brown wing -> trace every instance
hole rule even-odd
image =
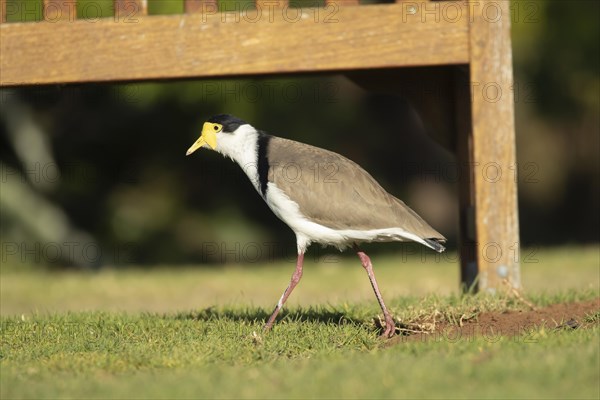
[[[302,213],[319,224],[335,229],[351,229],[364,230],[390,228],[400,228],[423,238],[444,240],[444,237],[432,228],[420,217],[400,200],[386,192],[372,176],[354,162],[336,153],[302,143],[272,136],[267,153],[269,168],[268,180],[285,192],[290,198],[299,204]]]

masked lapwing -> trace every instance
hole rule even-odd
[[[287,299],[302,277],[304,253],[311,243],[334,246],[341,250],[350,247],[354,248],[367,274],[385,318],[385,329],[382,336],[391,337],[395,332],[395,323],[384,302],[377,283],[370,258],[358,247],[359,243],[370,242],[415,241],[438,252],[444,251],[445,238],[430,226],[425,221],[403,202],[385,191],[375,179],[356,163],[334,152],[298,142],[266,134],[240,119],[230,115],[217,115],[204,122],[200,138],[186,151],[188,156],[201,147],[212,149],[233,160],[242,168],[259,194],[276,216],[288,225],[296,235],[298,256],[296,266],[289,285],[283,293],[265,326],[265,330],[269,330]]]

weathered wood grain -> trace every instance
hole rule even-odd
[[[189,14],[138,18],[134,24],[122,19],[103,19],[93,24],[82,21],[66,23],[17,23],[0,25],[0,69],[0,86],[79,82],[145,80],[327,71],[426,65],[460,64],[469,61],[467,16],[457,21],[443,21],[422,22],[419,15],[405,17],[399,4],[342,7],[334,14],[328,14],[326,9],[303,10],[296,21],[282,12],[253,20],[229,14]]]
[[[255,2],[257,9],[268,11],[275,8],[283,8],[289,6],[289,1],[287,0],[255,0]]]
[[[214,13],[218,8],[217,0],[184,0],[184,13]]]
[[[424,5],[424,3],[427,3],[435,1],[453,1],[451,0],[417,0],[419,1],[411,0],[395,0],[395,3],[403,3],[408,5],[409,4],[412,6],[416,6],[417,8]]]
[[[359,0],[325,0],[325,3],[326,7],[329,6],[337,7],[344,6],[356,6],[360,4]]]
[[[73,21],[77,18],[77,14],[76,3],[74,0],[43,0],[43,20],[49,22],[55,22],[60,20],[67,21]]]
[[[472,91],[471,115],[472,119],[472,155],[474,175],[475,216],[478,247],[479,289],[493,291],[503,287],[502,283],[505,278],[516,288],[521,286],[519,263],[519,232],[517,198],[517,187],[515,175],[516,160],[512,61],[509,2],[503,1],[479,0],[470,3],[471,20],[470,29],[470,76]]]
[[[5,23],[7,20],[7,14],[6,1],[8,0],[0,0],[0,23]]]
[[[114,0],[115,20],[120,21],[132,21],[136,20],[140,17],[145,16],[148,14],[147,0]]]

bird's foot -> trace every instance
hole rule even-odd
[[[382,337],[386,338],[390,338],[394,336],[396,331],[396,326],[394,321],[393,318],[388,318],[387,320],[386,318],[385,328],[384,333],[383,331]]]
[[[267,333],[271,330],[273,323],[274,322],[269,320],[263,327],[263,333]]]
[[[390,338],[394,336],[396,332],[396,324],[394,320],[391,316],[387,315],[389,316],[385,316],[385,324],[379,316],[377,320],[378,324],[378,325],[383,332],[382,332],[380,336],[382,339],[386,339]]]

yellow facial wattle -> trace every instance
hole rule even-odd
[[[222,131],[222,125],[214,123],[205,122],[202,130],[201,135],[193,145],[187,150],[186,155],[190,155],[205,144],[207,144],[211,149],[215,149],[217,145],[217,139],[216,134]]]

